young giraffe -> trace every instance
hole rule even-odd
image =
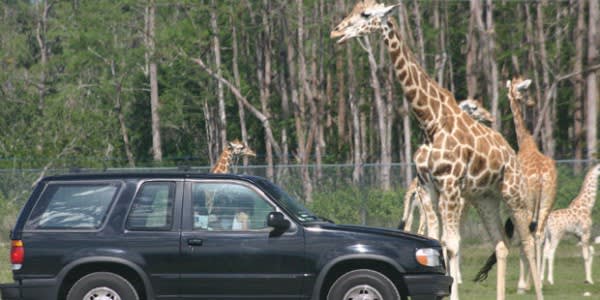
[[[418,63],[409,49],[398,34],[393,20],[387,16],[398,5],[386,6],[377,3],[373,0],[364,0],[358,2],[351,12],[331,33],[331,38],[339,38],[338,43],[354,37],[366,35],[376,31],[381,31],[395,68],[395,73],[401,84],[406,98],[425,133],[428,143],[420,147],[415,153],[414,158],[420,180],[428,191],[433,202],[438,202],[443,229],[441,241],[448,259],[450,273],[455,279],[458,268],[456,256],[460,241],[459,226],[462,210],[464,204],[463,197],[476,207],[495,245],[498,264],[497,289],[497,299],[505,299],[506,258],[508,254],[508,249],[499,212],[500,200],[499,194],[508,208],[522,241],[521,246],[528,259],[534,281],[537,299],[542,299],[541,285],[535,264],[533,236],[529,233],[528,226],[531,215],[524,200],[524,188],[520,173],[520,167],[515,152],[499,133],[475,121],[459,108],[453,95],[430,78]],[[452,284],[452,299],[458,299],[458,286],[456,280]]]
[[[415,178],[408,187],[404,197],[404,205],[403,216],[398,229],[409,231],[412,229],[413,216],[416,209],[419,211],[419,223],[417,233],[420,234],[424,234],[425,230],[425,223],[431,221],[437,221],[434,208],[431,205],[430,199],[425,199],[427,196],[419,185],[417,177]],[[488,125],[493,123],[495,119],[491,113],[485,109],[480,101],[475,99],[467,99],[459,102],[459,107],[466,112],[474,119],[484,124]],[[439,233],[428,233],[428,236],[438,239]],[[423,205],[422,201],[428,202]]]
[[[592,284],[591,270],[594,251],[594,247],[590,243],[592,224],[592,212],[596,199],[598,183],[598,178],[600,175],[600,164],[597,164],[588,171],[579,194],[570,204],[567,208],[556,210],[550,213],[546,224],[541,277],[543,281],[546,264],[548,265],[548,282],[554,285],[554,259],[555,251],[560,241],[563,237],[565,233],[572,233],[579,237],[582,248],[582,255],[584,260],[585,278],[585,282]]]
[[[408,187],[404,197],[404,208],[402,220],[398,228],[411,231],[412,226],[413,216],[415,209],[419,208],[419,222],[417,234],[425,234],[425,228],[427,228],[427,236],[435,239],[439,239],[439,226],[437,217],[434,206],[428,194],[420,185],[416,177]],[[487,125],[491,124],[495,121],[493,115],[485,109],[480,101],[473,99],[467,99],[459,102],[459,107],[477,121]],[[457,250],[457,273],[455,279],[459,285],[462,283],[462,275],[460,271],[460,250]],[[466,201],[463,212],[469,209]],[[462,224],[466,215],[464,212],[460,223]]]
[[[545,225],[548,216],[554,204],[557,185],[557,172],[554,160],[539,151],[534,138],[529,132],[526,126],[521,110],[521,106],[525,101],[524,93],[531,83],[531,80],[525,80],[520,77],[516,77],[511,81],[507,81],[508,97],[513,116],[518,145],[517,157],[521,163],[521,172],[526,185],[526,198],[533,211],[532,223],[535,227],[534,231],[536,254],[537,269],[541,272],[542,256],[542,245]],[[520,264],[520,272],[518,284],[518,293],[522,293],[529,289],[529,278],[526,265],[522,256]]]
[[[216,164],[211,168],[210,173],[218,173],[222,174],[225,173],[229,173],[229,168],[233,161],[242,156],[250,156],[254,157],[256,156],[255,152],[246,145],[237,139],[233,140],[234,141],[229,142],[227,146],[223,151],[219,157]]]

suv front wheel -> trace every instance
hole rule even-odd
[[[346,273],[338,278],[333,284],[330,289],[327,296],[327,300],[345,300],[354,299],[377,300],[390,300],[401,299],[399,292],[395,286],[388,277],[376,271],[365,269],[360,269]]]
[[[130,282],[117,274],[106,272],[95,272],[87,275],[78,280],[70,289],[67,295],[67,300],[98,300],[102,299],[123,300],[138,300],[139,298],[135,289]]]

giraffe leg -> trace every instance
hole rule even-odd
[[[526,209],[513,209],[513,216],[514,222],[516,226],[517,231],[521,240],[521,249],[524,253],[528,263],[530,271],[533,281],[536,293],[536,297],[538,300],[543,298],[541,291],[541,284],[536,262],[535,257],[535,244],[534,239],[529,230],[529,222],[530,218],[529,213]]]
[[[442,193],[440,196],[439,204],[441,213],[442,231],[442,235],[441,239],[447,259],[450,276],[454,278],[452,285],[452,289],[451,300],[458,300],[458,282],[456,279],[458,275],[458,264],[457,255],[459,251],[460,240],[459,225],[460,205],[458,197],[449,197]]]
[[[548,238],[546,237],[544,240],[543,246],[542,259],[542,268],[540,274],[540,279],[543,283],[544,282],[546,270],[548,263],[549,246],[550,242]]]
[[[439,239],[439,222],[437,214],[435,210],[433,200],[432,202],[432,197],[427,191],[422,191],[419,195],[419,200],[421,204],[421,212],[422,212],[427,224],[427,236],[434,239]],[[437,198],[437,193],[434,192],[433,196]]]
[[[558,237],[552,239],[548,248],[548,255],[547,253],[548,259],[548,283],[551,285],[555,284],[554,283],[554,279],[553,275],[554,273],[554,265],[555,251],[558,245],[559,240]]]
[[[476,201],[471,202],[476,209],[495,247],[494,247],[497,263],[497,299],[505,299],[505,280],[504,275],[506,271],[506,258],[509,252],[503,229],[501,218],[500,219],[499,199],[493,195],[489,194],[481,197]]]
[[[444,256],[447,263],[447,270],[450,276],[454,278],[451,289],[451,300],[458,300],[458,291],[457,272],[458,268],[457,253],[459,252],[460,240],[460,234],[459,230],[460,224],[460,216],[462,212],[463,204],[461,203],[462,199],[460,195],[460,191],[454,180],[451,179],[441,180],[441,185],[439,189],[439,194],[437,194],[435,189],[432,184],[424,185],[430,197],[424,197],[424,201],[428,198],[432,206],[436,205],[440,213],[440,219],[442,227],[442,236],[440,240],[444,251]]]
[[[517,290],[517,294],[524,294],[528,291],[530,290],[530,274],[525,253],[522,251],[520,251],[520,255],[519,264],[520,268],[519,273],[519,277]]]
[[[585,283],[593,284],[593,281],[591,277],[591,270],[593,258],[593,246],[589,245],[590,236],[589,232],[583,234],[580,240],[582,248],[582,255],[584,260],[585,276]]]
[[[426,231],[427,227],[426,225],[427,223],[427,219],[423,209],[421,205],[419,207],[419,223],[417,233],[421,235],[424,235]]]

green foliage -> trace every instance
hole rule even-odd
[[[405,190],[401,189],[390,191],[384,191],[374,188],[359,188],[355,186],[351,186],[331,191],[313,193],[314,200],[310,207],[316,214],[330,219],[337,223],[350,224],[363,224],[373,226],[388,227],[395,228],[400,221],[402,214],[402,201]]]

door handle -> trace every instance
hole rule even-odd
[[[193,246],[202,246],[203,244],[203,240],[201,239],[188,239],[187,242],[188,245]]]

